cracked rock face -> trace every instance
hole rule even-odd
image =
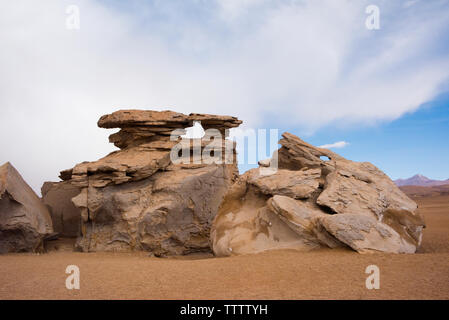
[[[277,172],[271,175],[263,175],[261,170],[268,165],[269,161],[260,163],[261,167],[247,172],[229,189],[214,221],[211,233],[211,241],[214,253],[218,255],[228,255],[254,253],[279,248],[290,248],[300,250],[309,250],[321,247],[349,247],[358,252],[363,253],[379,251],[394,253],[414,253],[420,245],[425,224],[417,209],[417,204],[410,199],[381,171],[373,165],[367,162],[359,163],[348,160],[326,149],[317,148],[287,132],[279,142],[282,146],[275,155],[279,166]]]
[[[42,201],[49,209],[55,232],[64,237],[78,237],[80,234],[80,210],[72,203],[71,199],[80,193],[80,188],[73,185],[68,181],[63,181],[61,182],[45,182],[41,189],[42,197]]]
[[[298,199],[306,199],[312,196],[312,194],[318,190],[321,176],[321,169],[314,169],[298,171],[279,169],[275,175],[264,175],[259,174],[251,178],[248,182],[253,185],[263,193],[270,195],[283,195]]]
[[[200,114],[186,115],[170,111],[121,110],[100,118],[98,125],[103,128],[120,128],[119,132],[112,134],[108,139],[120,149],[95,162],[83,162],[70,169],[62,171],[59,177],[80,191],[70,199],[77,210],[80,223],[80,233],[76,243],[76,249],[83,251],[117,251],[146,250],[158,256],[185,254],[211,250],[209,242],[211,225],[226,191],[238,175],[235,158],[235,144],[225,139],[227,129],[239,126],[241,121],[234,117]],[[213,129],[222,135],[218,138],[213,135],[199,139],[180,138],[187,127],[191,127],[195,121],[200,121],[204,130]],[[185,147],[187,153],[180,149],[180,161],[172,162],[171,153],[181,144]],[[211,154],[210,149],[214,151],[212,161],[201,161],[201,155]],[[175,140],[171,135],[176,130]],[[230,150],[230,162],[229,155],[224,153]],[[59,210],[50,206],[54,212]]]
[[[48,209],[24,180],[14,167],[8,162],[0,167],[0,253],[17,252],[40,252],[44,250],[43,243],[45,238],[53,233],[52,223]]]

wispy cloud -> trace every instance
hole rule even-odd
[[[403,6],[404,8],[408,8],[416,4],[419,0],[410,0],[405,2],[404,2]]]
[[[330,144],[326,144],[318,147],[321,148],[331,149],[334,148],[343,148],[349,145],[349,143],[345,141],[340,141]]]

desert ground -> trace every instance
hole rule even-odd
[[[449,299],[449,193],[444,190],[428,192],[424,189],[414,190],[407,191],[418,203],[427,225],[424,234],[422,246],[417,254],[402,255],[381,253],[362,255],[346,249],[332,250],[323,249],[310,252],[299,252],[291,250],[272,251],[259,254],[224,258],[216,258],[206,255],[196,255],[179,258],[161,258],[149,257],[147,253],[79,253],[70,251],[71,240],[63,239],[54,241],[50,244],[48,254],[9,254],[0,256],[0,299]],[[81,290],[68,290],[65,286],[67,265],[76,265],[80,268]],[[380,268],[380,290],[367,290],[365,268],[373,264]]]

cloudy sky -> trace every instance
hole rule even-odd
[[[94,161],[115,149],[106,139],[112,131],[96,128],[96,122],[101,115],[125,108],[151,109],[236,115],[244,121],[247,128],[277,128],[280,132],[289,131],[316,145],[325,145],[354,160],[373,162],[393,178],[406,177],[419,173],[438,179],[449,178],[449,25],[449,0],[322,0],[178,0],[150,1],[16,0],[0,2],[0,163],[10,161],[37,192],[46,180],[57,181],[58,172],[85,160]],[[366,29],[367,6],[375,4],[380,9],[380,30]],[[73,29],[74,4],[79,12],[79,29]]]

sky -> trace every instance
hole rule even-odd
[[[96,123],[100,116],[121,109],[147,109],[234,115],[244,120],[243,128],[288,131],[315,145],[326,146],[352,160],[372,162],[394,179],[420,173],[434,179],[449,179],[449,128],[449,0],[308,0],[173,0],[169,1],[57,0],[16,0],[0,2],[0,163],[10,161],[37,193],[44,181],[58,181],[59,172],[83,161],[93,161],[116,149],[106,138],[115,131],[97,128]],[[379,7],[379,29],[369,30],[365,21],[372,15],[365,10],[371,5]],[[252,165],[240,164],[241,172]]]

